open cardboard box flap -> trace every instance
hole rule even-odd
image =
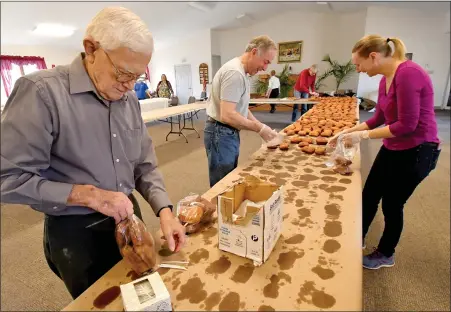
[[[248,224],[251,219],[258,213],[263,206],[265,201],[267,201],[280,186],[273,184],[261,180],[254,176],[246,176],[244,180],[236,184],[221,195],[219,197],[221,204],[221,212],[223,219],[226,223],[231,223],[244,226]],[[249,203],[246,207],[239,207],[246,200],[250,201],[256,204]]]

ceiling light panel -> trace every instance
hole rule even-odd
[[[54,37],[60,38],[72,36],[76,29],[75,27],[68,26],[60,24],[44,23],[40,24],[38,24],[32,31],[32,33],[39,36]]]

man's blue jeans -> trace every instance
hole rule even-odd
[[[212,121],[209,117],[205,123],[204,134],[204,143],[206,150],[208,160],[210,187],[212,187],[229,173],[237,167],[239,154],[240,140],[239,131],[216,121]]]
[[[309,93],[305,92],[300,92],[296,90],[294,90],[294,96],[299,99],[302,98],[309,98]],[[292,117],[292,121],[295,122],[297,119],[298,104],[294,104],[293,107]],[[302,104],[301,109],[301,115],[302,115],[307,112],[309,107],[308,106],[307,104]]]

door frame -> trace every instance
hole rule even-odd
[[[175,84],[177,92],[178,94],[177,86],[176,69],[177,66],[189,66],[190,70],[191,77],[190,75],[191,87],[189,89],[189,93],[188,97],[193,95],[193,89],[192,72],[192,65],[189,63],[183,63],[179,64],[175,64],[174,67],[174,74]]]

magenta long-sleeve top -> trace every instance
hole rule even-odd
[[[369,128],[373,129],[383,124],[388,125],[391,132],[395,137],[383,139],[383,143],[386,148],[392,150],[403,150],[412,148],[426,142],[432,142],[439,143],[434,108],[434,92],[432,82],[427,72],[421,66],[409,60],[400,64],[397,69],[390,87],[388,93],[386,91],[386,78],[384,77],[380,80],[378,100],[374,116],[366,122]]]

